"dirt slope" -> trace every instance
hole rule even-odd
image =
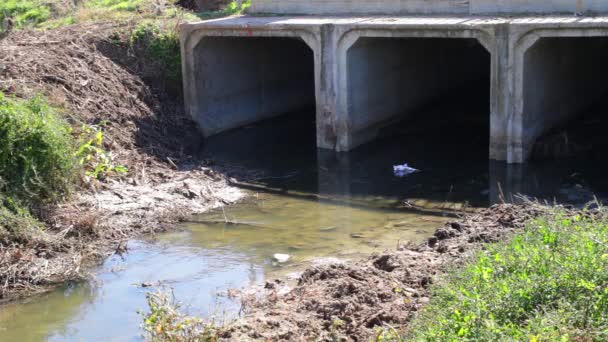
[[[229,185],[229,179],[192,156],[201,143],[195,124],[185,116],[178,87],[166,83],[165,70],[148,57],[145,47],[132,47],[127,41],[128,33],[134,24],[103,23],[72,26],[50,31],[23,31],[13,32],[0,41],[0,90],[8,95],[27,98],[40,94],[45,95],[52,104],[63,108],[76,129],[82,124],[103,124],[105,148],[112,153],[117,164],[126,166],[130,171],[127,175],[109,180],[86,184],[67,202],[46,210],[43,214],[48,227],[40,236],[26,243],[16,243],[0,250],[0,302],[44,290],[60,283],[85,277],[87,268],[109,253],[123,252],[128,238],[165,229],[164,223],[172,223],[194,213],[238,200],[243,194]]]

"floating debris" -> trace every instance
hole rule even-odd
[[[395,176],[400,177],[404,177],[416,172],[420,171],[419,170],[411,167],[406,163],[407,164],[393,166],[394,174]]]
[[[274,260],[279,263],[285,263],[289,261],[290,259],[290,255],[286,254],[282,254],[278,253],[276,254],[274,254],[273,257]]]

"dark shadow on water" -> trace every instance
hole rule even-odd
[[[380,138],[349,153],[336,153],[316,149],[314,117],[313,111],[294,113],[219,135],[208,140],[203,154],[220,164],[243,169],[243,175],[253,173],[254,177],[235,177],[247,184],[242,186],[254,190],[265,189],[288,196],[337,201],[348,200],[348,205],[356,204],[381,208],[403,209],[406,202],[461,203],[476,207],[484,207],[502,200],[517,201],[516,194],[523,194],[542,200],[581,205],[594,199],[594,194],[603,199],[608,193],[608,182],[602,174],[608,165],[602,161],[569,159],[537,161],[523,165],[509,165],[499,162],[488,162],[488,120],[482,108],[471,107],[471,103],[459,103],[446,100],[446,104],[425,110],[418,120],[411,120],[390,127]],[[402,178],[393,175],[393,165],[406,163],[422,171]],[[444,115],[448,111],[453,115]]]

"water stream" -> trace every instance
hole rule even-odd
[[[396,246],[399,241],[421,242],[454,214],[486,206],[514,193],[521,192],[551,200],[581,203],[608,192],[608,185],[597,162],[570,161],[537,163],[519,167],[487,162],[487,137],[448,126],[442,128],[440,119],[428,127],[406,126],[347,155],[337,156],[315,150],[314,121],[308,111],[226,133],[210,140],[201,153],[218,164],[241,170],[249,177],[236,177],[249,197],[241,203],[194,217],[176,231],[158,236],[152,241],[129,241],[129,254],[111,256],[97,269],[95,282],[91,284],[70,284],[45,295],[0,307],[0,341],[137,341],[142,339],[140,310],[146,310],[145,293],[160,284],[173,288],[176,296],[190,313],[204,316],[235,317],[239,310],[239,303],[224,296],[227,289],[263,284],[267,279],[290,276],[313,263],[322,262],[328,258],[346,260]],[[403,178],[393,176],[392,165],[408,163],[422,171]],[[277,264],[272,257],[274,253],[288,254],[292,257],[287,264]]]

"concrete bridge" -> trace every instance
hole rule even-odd
[[[341,152],[350,150],[375,138],[382,126],[416,115],[419,108],[486,78],[490,88],[488,92],[471,92],[466,96],[490,96],[488,114],[490,118],[490,159],[515,163],[527,161],[536,140],[548,130],[569,120],[608,94],[608,84],[604,78],[608,73],[608,21],[608,1],[574,0],[548,0],[540,2],[532,0],[393,0],[381,1],[359,0],[252,0],[253,13],[272,12],[276,15],[238,17],[184,24],[181,32],[186,108],[207,136],[309,106],[316,108],[317,147]]]

